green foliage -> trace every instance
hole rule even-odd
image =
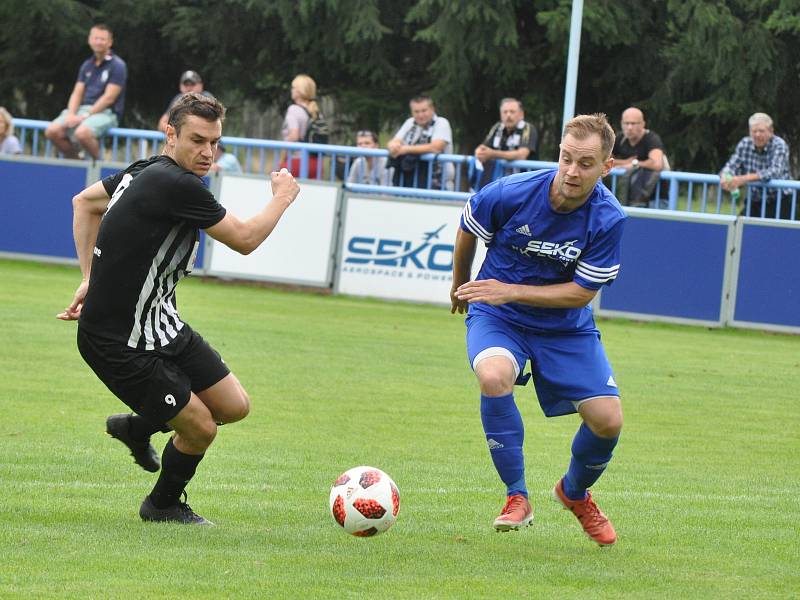
[[[283,108],[289,103],[289,82],[298,73],[309,73],[318,83],[319,94],[335,98],[340,123],[353,129],[367,127],[391,134],[408,114],[408,98],[422,92],[433,95],[439,113],[452,121],[457,151],[469,154],[497,118],[497,100],[508,95],[523,99],[527,118],[540,129],[540,158],[555,159],[560,132],[572,0],[417,0],[408,3],[389,0],[114,0],[6,0],[0,3],[0,21],[6,25],[0,44],[0,102],[22,117],[50,119],[65,105],[79,62],[89,55],[85,34],[93,21],[107,21],[115,31],[115,49],[128,62],[130,73],[125,126],[151,128],[177,88],[176,76],[188,67],[200,71],[209,89],[230,107],[227,133],[246,136],[239,113],[244,103]],[[671,161],[676,169],[715,172],[747,130],[747,117],[758,110],[770,113],[776,124],[776,132],[794,146],[800,138],[800,73],[796,50],[800,44],[800,0],[667,0],[655,3],[636,0],[594,0],[585,3],[575,112],[605,112],[616,125],[622,110],[631,105],[643,108],[648,124],[664,138]]]
[[[486,135],[486,123],[481,122],[478,128],[470,128],[471,118],[475,113],[475,106],[492,107],[488,112],[493,122],[498,115],[496,108],[498,99],[512,94],[497,91],[513,88],[521,74],[517,69],[517,61],[509,60],[518,50],[519,44],[512,0],[483,0],[462,3],[445,0],[420,0],[408,13],[406,21],[419,27],[413,39],[436,47],[436,56],[425,68],[433,78],[430,91],[438,105],[440,114],[446,116],[457,131],[467,138],[479,139]],[[483,86],[486,80],[493,81],[494,86]]]
[[[702,0],[685,3],[677,0],[669,4],[673,18],[668,25],[668,43],[664,49],[664,57],[671,66],[668,78],[671,86],[663,91],[674,99],[672,108],[679,122],[684,124],[673,133],[685,140],[691,165],[698,154],[718,165],[723,162],[736,142],[747,133],[747,116],[757,111],[770,113],[775,118],[779,135],[786,125],[781,115],[777,113],[777,91],[786,75],[787,62],[784,57],[790,49],[766,27],[764,2],[750,1],[725,4]]]
[[[575,518],[549,499],[550,488],[566,468],[577,417],[543,418],[530,385],[515,392],[526,426],[527,479],[535,514],[534,524],[523,531],[497,535],[490,525],[505,498],[482,438],[477,387],[464,354],[464,318],[450,315],[447,308],[298,293],[190,279],[178,287],[181,314],[219,350],[250,394],[253,411],[243,422],[222,427],[187,490],[192,507],[218,524],[210,529],[140,523],[136,511],[155,478],[134,465],[126,450],[102,431],[106,415],[124,410],[82,361],[75,346],[75,325],[53,317],[69,301],[80,276],[76,268],[0,260],[0,312],[4,418],[0,420],[0,545],[3,549],[0,589],[1,598],[298,598],[470,599],[475,598],[791,598],[799,588],[796,500],[800,491],[797,390],[800,385],[800,336],[613,321],[599,323],[622,391],[626,422],[613,462],[594,490],[596,500],[613,521],[621,538],[615,547],[601,550],[584,536]],[[398,482],[402,504],[396,526],[377,538],[361,539],[345,535],[327,512],[330,483],[347,468],[364,463],[383,468]],[[158,433],[153,440],[160,450],[167,437]]]
[[[3,34],[0,38],[0,70],[3,74],[0,90],[0,102],[15,113],[32,118],[53,119],[65,105],[74,84],[80,62],[87,57],[86,42],[90,26],[97,18],[98,12],[86,4],[67,0],[38,1],[8,0],[0,3],[0,21],[3,25]]]

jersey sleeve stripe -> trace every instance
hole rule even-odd
[[[487,244],[491,242],[493,235],[491,234],[477,222],[472,215],[472,210],[469,200],[465,206],[463,213],[463,221],[466,228],[475,235],[484,240]]]
[[[619,269],[618,267],[612,270],[606,271],[598,271],[578,264],[576,268],[576,272],[581,272],[590,275],[598,277],[603,277],[614,276],[618,273]]]
[[[602,275],[607,274],[618,271],[620,266],[619,264],[608,267],[598,267],[588,264],[584,262],[578,261],[576,268],[584,270],[591,273],[595,273],[597,275]]]
[[[576,271],[576,275],[583,279],[594,283],[603,284],[616,279],[616,275],[610,277],[604,278],[597,278],[580,273]]]
[[[580,277],[588,281],[601,284],[612,280],[617,277],[618,271],[615,271],[612,273],[601,275],[595,274],[591,272],[588,272],[579,268],[576,268],[575,274]]]

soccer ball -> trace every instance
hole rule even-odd
[[[400,508],[400,498],[397,486],[389,476],[379,469],[367,466],[360,466],[348,470],[337,478],[331,489],[329,501],[331,513],[336,522],[347,532],[355,536],[364,537],[374,536],[387,530],[394,524]]]

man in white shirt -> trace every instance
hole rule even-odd
[[[387,146],[391,160],[389,165],[395,168],[393,180],[395,186],[453,190],[454,168],[452,163],[443,164],[438,161],[425,161],[420,159],[421,155],[432,153],[437,154],[444,153],[449,154],[453,152],[452,129],[447,119],[436,114],[433,100],[427,96],[419,95],[410,100],[411,117],[407,119]],[[432,162],[433,168],[429,169]]]

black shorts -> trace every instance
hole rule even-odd
[[[198,334],[185,323],[179,336],[165,347],[148,351],[131,348],[121,342],[94,335],[79,326],[77,336],[78,349],[83,358],[109,390],[136,413],[156,425],[160,425],[174,418],[189,402],[191,392],[201,392],[217,383],[230,373],[220,355]]]

